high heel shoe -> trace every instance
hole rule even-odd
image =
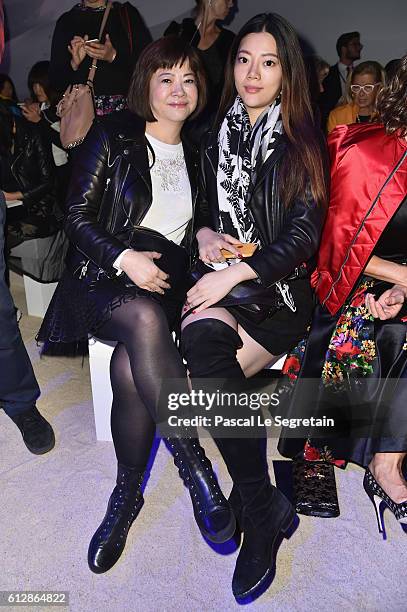
[[[206,456],[204,450],[199,444],[198,440],[193,438],[166,438],[174,458],[174,462],[185,485],[189,491],[191,498],[195,520],[202,534],[210,541],[216,543],[224,543],[234,535],[236,527],[236,521],[230,505],[221,490],[209,460]]]
[[[144,474],[118,463],[117,483],[110,497],[104,519],[93,536],[89,545],[88,554],[88,565],[93,573],[103,573],[109,570],[119,559],[124,549],[129,529],[142,508],[144,501],[141,489]]]
[[[364,489],[374,505],[377,519],[379,532],[385,537],[385,528],[383,514],[383,504],[393,513],[397,521],[402,524],[407,524],[407,500],[400,503],[396,503],[391,499],[377,482],[369,468],[367,468],[365,474],[363,484]]]

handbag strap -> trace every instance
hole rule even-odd
[[[112,7],[112,1],[108,1],[106,5],[98,37],[100,42],[105,28],[110,11]],[[89,72],[87,82],[88,84],[92,85],[95,75],[97,67],[97,59],[93,59]]]

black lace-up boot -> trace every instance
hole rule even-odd
[[[102,573],[108,571],[119,559],[124,549],[129,529],[142,508],[144,501],[141,489],[144,473],[118,463],[118,471],[116,485],[110,497],[104,519],[91,539],[88,552],[88,563],[91,570],[96,573]]]
[[[213,471],[211,463],[205,454],[204,450],[199,444],[198,440],[193,438],[172,438],[167,440],[172,452],[175,464],[184,483],[188,489],[191,497],[195,519],[202,534],[209,540],[215,543],[223,543],[232,537],[235,531],[236,524],[234,515],[228,502],[220,488],[216,476]]]

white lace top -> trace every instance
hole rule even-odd
[[[151,175],[153,201],[151,206],[141,223],[141,225],[158,231],[177,244],[180,244],[185,234],[186,228],[192,216],[192,198],[190,185],[185,162],[182,143],[174,145],[164,143],[149,135],[145,134],[154,151],[156,159],[154,164],[150,171]],[[149,150],[149,160],[151,165],[153,159]]]

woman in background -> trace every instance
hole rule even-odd
[[[151,36],[138,10],[129,2],[113,2],[101,42],[97,39],[107,2],[103,0],[83,0],[58,18],[53,35],[51,51],[50,80],[52,87],[62,95],[70,84],[86,83],[90,67],[94,59],[99,60],[94,81],[96,115],[103,115],[126,108],[126,98],[132,73],[137,60],[144,47],[151,42]]]
[[[19,117],[15,117],[10,111],[9,107],[0,106],[0,187],[4,193],[6,201],[22,201],[22,207],[11,208],[8,216],[7,235],[9,249],[28,238],[40,238],[52,235],[57,231],[58,225],[55,215],[56,203],[54,166],[50,151],[43,139],[40,130]]]
[[[366,61],[357,65],[353,70],[347,81],[345,97],[346,103],[338,106],[330,112],[327,124],[327,132],[330,133],[337,125],[346,125],[354,123],[360,123],[371,122],[377,120],[376,105],[376,99],[379,92],[385,81],[385,76],[383,68],[378,62],[372,61]]]
[[[70,166],[67,152],[63,149],[60,138],[60,120],[56,112],[56,106],[59,100],[59,94],[52,89],[49,82],[49,75],[50,61],[40,61],[33,65],[28,76],[28,85],[31,95],[31,100],[27,100],[22,108],[23,116],[29,121],[39,126],[48,145],[51,151],[55,166],[57,179],[58,199],[61,210],[63,209],[69,180],[70,170]]]
[[[1,73],[0,76],[0,98],[13,114],[17,116],[21,116],[21,111],[18,105],[18,100],[16,90],[13,82],[10,77],[6,74]]]

